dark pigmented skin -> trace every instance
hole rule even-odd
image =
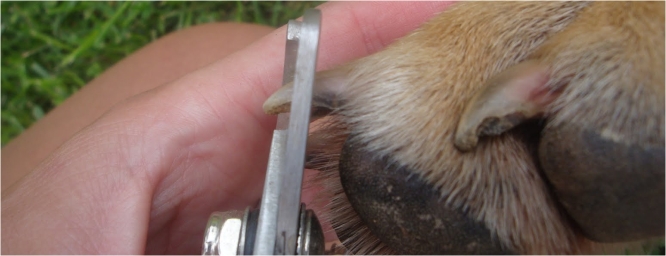
[[[436,190],[406,168],[390,165],[389,159],[376,157],[350,141],[351,135],[343,146],[340,162],[340,177],[345,192],[355,210],[374,235],[378,237],[384,244],[400,254],[504,254],[499,241],[493,238],[484,224],[469,218],[465,212],[447,207]]]
[[[598,133],[583,129],[573,124],[544,129],[539,151],[539,156],[544,172],[552,186],[559,201],[589,239],[600,242],[618,242],[664,236],[665,197],[664,154],[663,141],[660,146],[643,147],[633,144],[618,143],[601,137]]]

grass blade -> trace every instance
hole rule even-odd
[[[101,25],[99,29],[97,29],[85,39],[79,47],[63,59],[59,66],[61,68],[70,64],[76,59],[79,55],[88,50],[99,40],[105,35],[109,28],[124,12],[132,3],[128,1],[124,2],[111,18]]]

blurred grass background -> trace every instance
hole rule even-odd
[[[317,6],[322,2],[189,2],[12,2],[2,1],[0,34],[2,39],[1,50],[1,135],[2,146],[6,144],[46,113],[112,65],[147,44],[168,33],[199,24],[220,21],[229,21],[255,23],[277,27],[286,24],[288,20],[299,17],[305,9]]]

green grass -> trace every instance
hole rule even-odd
[[[665,244],[666,244],[664,240],[660,240],[655,246],[648,246],[644,248],[643,247],[645,254],[654,255],[664,255],[665,253]]]
[[[11,2],[1,1],[1,82],[2,96],[1,100],[2,146],[7,143],[56,106],[112,65],[141,47],[170,32],[199,24],[220,21],[230,21],[256,23],[277,27],[301,15],[304,10],[316,6],[321,2]]]

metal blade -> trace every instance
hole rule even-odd
[[[284,165],[278,210],[278,216],[276,254],[288,254],[292,255],[296,253],[296,249],[301,198],[301,188],[303,173],[311,107],[314,78],[315,74],[321,17],[321,11],[313,9],[306,11],[300,28],[300,32],[293,91]]]
[[[281,177],[284,164],[289,120],[289,113],[278,114],[276,129],[273,134],[273,138],[271,146],[262,199],[260,205],[260,209],[256,236],[255,238],[254,253],[258,255],[271,255],[276,254],[275,249],[275,243],[277,240],[277,215],[279,204],[279,198],[282,181]],[[301,22],[300,21],[290,20],[287,27],[287,33],[283,77],[283,85],[293,82],[295,73]]]
[[[283,254],[296,254],[296,238],[300,205],[300,195],[309,122],[310,110],[319,36],[321,15],[319,10],[309,10],[305,12],[303,22],[290,20],[288,25],[283,78],[283,85],[295,80],[291,114],[278,114],[278,122],[274,132],[264,188],[260,209],[254,251],[258,255]],[[302,33],[304,26],[307,33]],[[305,44],[300,43],[305,40]]]

